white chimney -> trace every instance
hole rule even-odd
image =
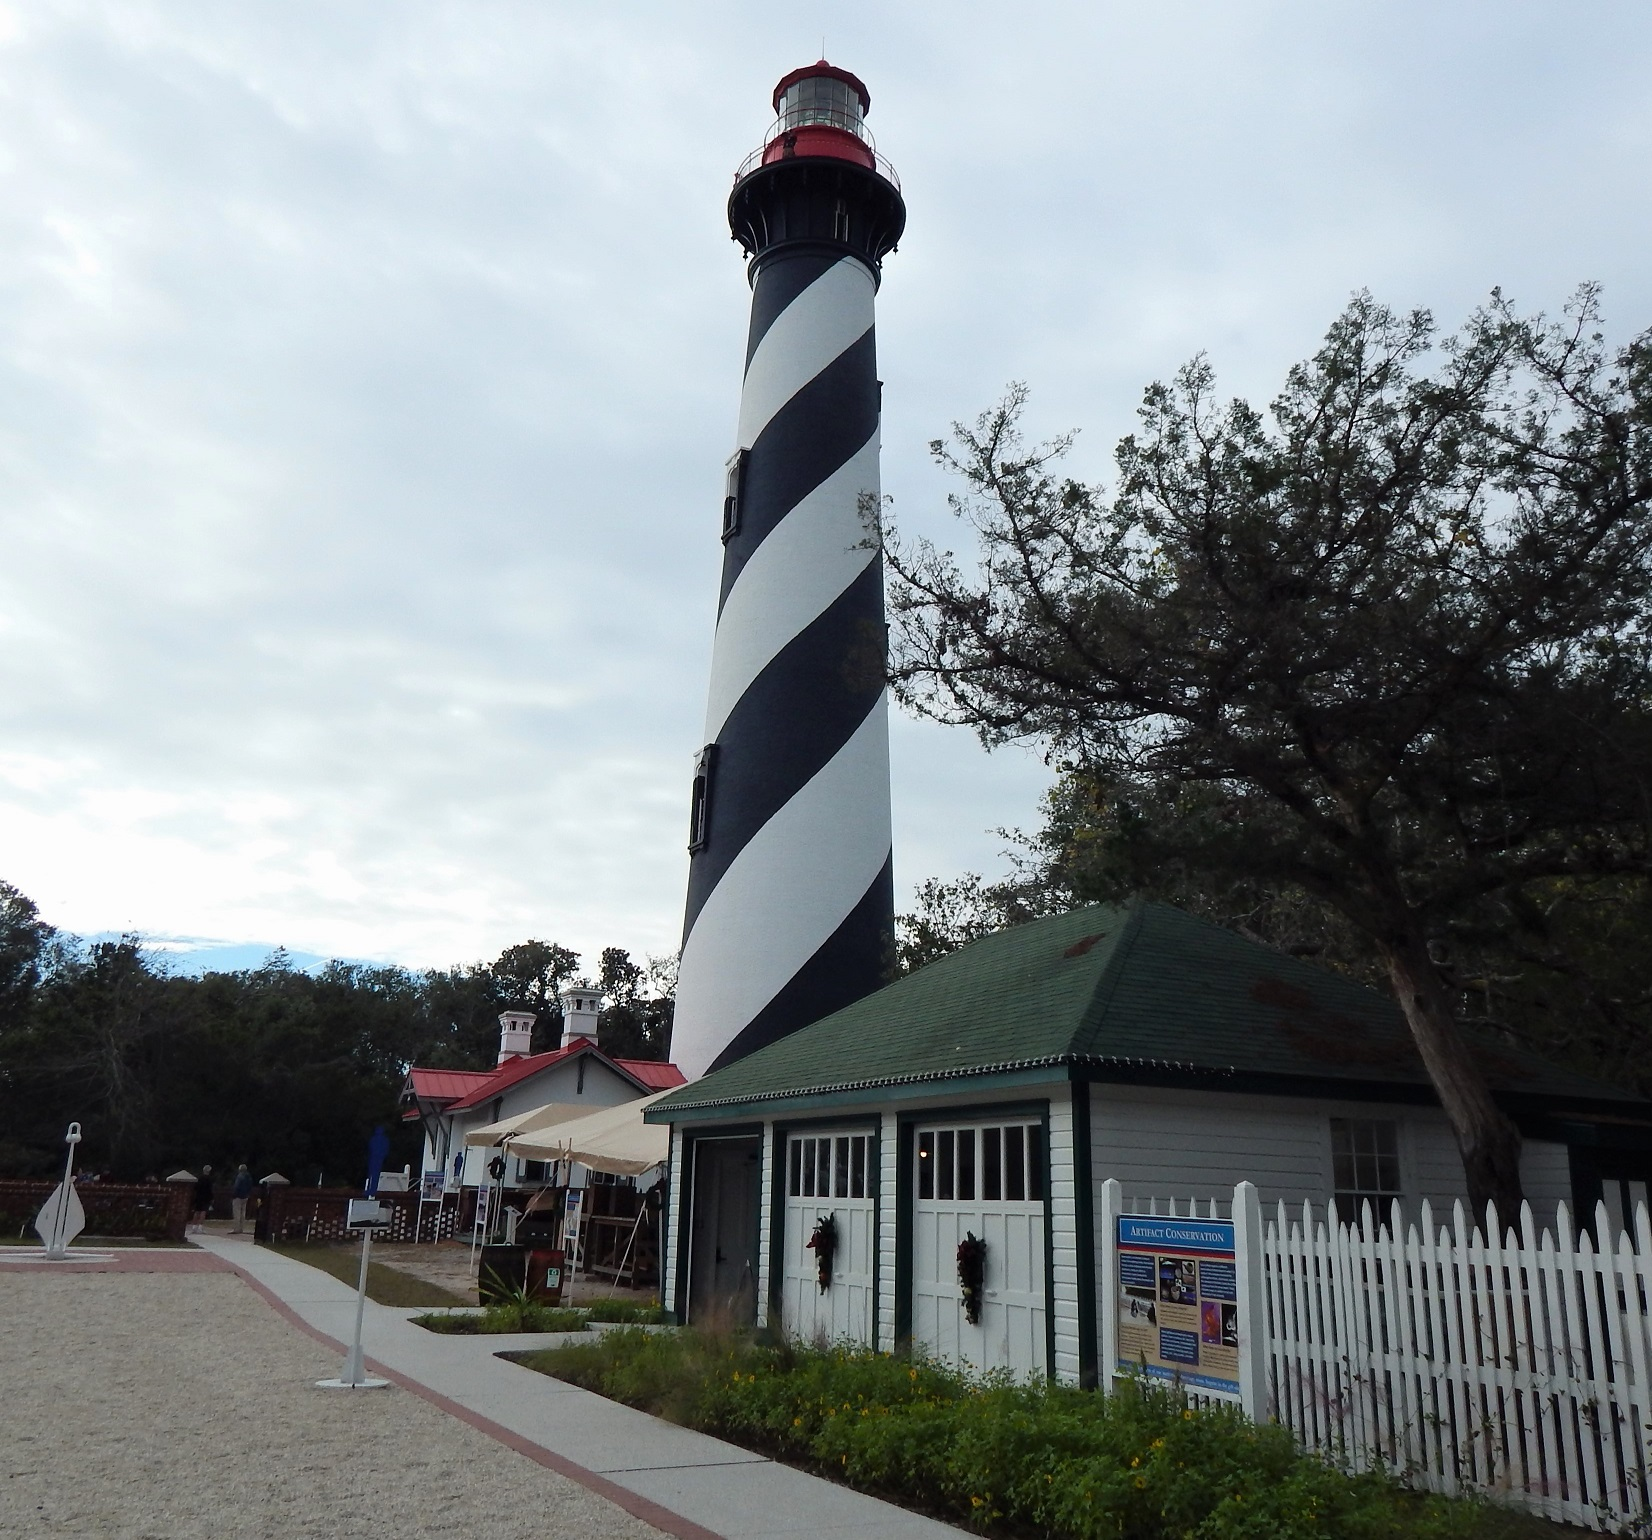
[[[521,1011],[504,1011],[497,1017],[501,1028],[498,1061],[500,1065],[513,1058],[528,1056],[531,1052],[532,1029],[536,1018],[536,1013]]]
[[[564,1016],[563,1048],[575,1047],[582,1041],[588,1041],[594,1045],[598,1034],[598,1019],[603,1006],[603,995],[596,990],[580,985],[572,985],[558,992]]]

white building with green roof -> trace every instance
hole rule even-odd
[[[1096,1196],[1109,1178],[1121,1183],[1126,1208],[1227,1197],[1241,1179],[1257,1184],[1264,1204],[1313,1202],[1356,1214],[1362,1202],[1447,1205],[1467,1194],[1458,1150],[1397,1006],[1377,992],[1162,904],[1139,902],[1037,920],[982,939],[661,1099],[647,1115],[673,1129],[662,1293],[677,1320],[771,1324],[801,1338],[848,1339],[892,1350],[904,1341],[968,1365],[1096,1383],[1099,1363]],[[1522,1128],[1524,1191],[1541,1219],[1561,1200],[1622,1215],[1652,1177],[1652,1104],[1487,1037],[1474,1043],[1499,1100]],[[967,1235],[985,1241],[978,1321],[960,1296],[958,1248]],[[811,1238],[836,1240],[826,1287]]]

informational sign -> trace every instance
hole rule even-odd
[[[444,1194],[445,1182],[445,1173],[440,1170],[422,1172],[420,1194],[422,1202],[433,1202],[441,1200]]]
[[[1117,1220],[1118,1370],[1183,1384],[1188,1387],[1231,1396],[1239,1395],[1239,1328],[1234,1226],[1231,1221],[1120,1215]]]
[[[392,1212],[390,1206],[371,1199],[350,1199],[348,1205],[346,1228],[353,1231],[389,1229],[392,1222]]]

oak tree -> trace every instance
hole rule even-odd
[[[1456,1016],[1450,961],[1453,939],[1559,882],[1640,878],[1652,869],[1652,334],[1611,353],[1601,338],[1597,293],[1581,289],[1560,322],[1521,317],[1499,296],[1443,340],[1426,312],[1403,315],[1358,295],[1264,414],[1242,400],[1221,403],[1203,357],[1145,393],[1138,432],[1120,442],[1113,488],[1084,484],[1059,472],[1069,440],[1029,447],[1018,432],[1024,389],[933,450],[966,484],[951,502],[980,542],[974,571],[931,543],[882,534],[892,582],[892,686],[911,709],[974,728],[989,745],[1022,739],[1098,785],[1128,785],[1157,808],[1154,836],[1194,873],[1262,880],[1322,901],[1373,951],[1404,1013],[1462,1153],[1471,1198],[1512,1218],[1520,1203],[1519,1132],[1495,1099]]]

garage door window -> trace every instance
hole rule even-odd
[[[792,1138],[789,1142],[788,1192],[791,1197],[848,1198],[868,1198],[868,1134]]]
[[[917,1137],[918,1196],[921,1200],[1011,1202],[1043,1201],[1045,1180],[1042,1125],[1017,1123],[999,1126],[920,1130]]]

